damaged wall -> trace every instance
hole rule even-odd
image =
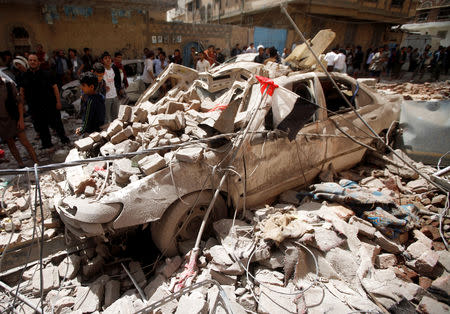
[[[192,41],[198,41],[205,46],[213,44],[229,52],[234,42],[246,42],[253,33],[242,27],[227,25],[197,25],[165,22],[165,13],[157,10],[129,9],[106,7],[93,8],[88,6],[58,5],[8,4],[0,4],[0,20],[2,20],[2,26],[0,30],[0,49],[21,52],[35,50],[36,44],[41,43],[49,54],[52,50],[74,48],[81,52],[84,47],[90,47],[96,56],[107,50],[111,53],[120,50],[124,55],[125,59],[141,58],[144,47],[155,49],[160,46],[168,53],[172,53],[175,48],[181,49]],[[12,31],[16,28],[23,28],[28,34],[28,38],[15,38]]]

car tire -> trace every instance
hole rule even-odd
[[[174,256],[179,254],[178,246],[180,242],[196,239],[202,220],[211,201],[213,196],[212,191],[204,191],[200,192],[195,192],[182,197],[183,201],[179,200],[174,203],[166,210],[161,219],[153,223],[151,227],[152,239],[163,255],[168,256]],[[219,195],[216,200],[212,211],[210,214],[207,225],[205,229],[204,235],[207,235],[211,230],[212,222],[227,217],[227,208],[224,199]],[[191,206],[197,202],[197,204],[193,207]]]

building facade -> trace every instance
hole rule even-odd
[[[80,0],[76,1],[10,0],[0,0],[0,51],[8,50],[14,53],[22,53],[35,50],[37,44],[42,44],[49,54],[56,49],[63,49],[74,48],[81,52],[84,47],[91,48],[94,55],[99,56],[105,50],[110,52],[121,51],[126,59],[143,58],[143,48],[147,47],[154,50],[158,47],[162,47],[166,52],[171,54],[177,48],[190,55],[190,46],[198,47],[213,44],[227,51],[235,41],[248,41],[251,34],[246,28],[230,25],[196,25],[180,23],[166,23],[166,11],[177,6],[177,0],[110,0],[94,1]]]
[[[300,40],[285,16],[281,12],[280,7],[281,3],[287,4],[288,11],[298,26],[304,33],[307,38],[311,38],[321,29],[329,28],[336,32],[336,38],[333,44],[341,46],[361,45],[365,47],[396,43],[400,44],[402,37],[402,33],[390,31],[392,26],[408,22],[410,18],[414,16],[417,4],[417,0],[273,0],[180,0],[178,6],[185,6],[177,10],[178,15],[172,14],[171,19],[191,23],[211,23],[239,25],[254,28],[254,41],[256,45],[273,40],[284,41],[282,46],[289,47]]]
[[[450,46],[450,0],[421,0],[418,5],[415,16],[412,23],[408,23],[401,26],[402,30],[409,32],[405,39],[404,45],[410,45],[416,48],[423,49],[426,44],[430,44],[434,50],[441,46]]]

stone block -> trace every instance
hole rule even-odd
[[[91,178],[91,177],[84,173],[82,166],[76,166],[74,167],[69,167],[65,168],[66,174],[66,178],[67,182],[72,190],[77,194],[83,193],[86,186],[89,185],[95,186],[95,182]],[[74,161],[81,159],[77,150],[73,148],[66,159],[66,162]]]
[[[379,231],[376,231],[374,235],[375,237],[375,243],[379,245],[381,249],[387,252],[395,254],[401,253],[403,251],[403,247],[402,246],[387,238]]]
[[[115,153],[118,154],[133,152],[137,151],[140,146],[140,145],[137,141],[133,141],[129,139],[127,139],[122,142],[115,145]]]
[[[166,259],[165,263],[166,264],[162,267],[161,272],[166,278],[168,278],[173,275],[172,274],[178,270],[181,265],[183,261],[183,259],[179,256],[174,256],[176,257],[168,258]]]
[[[417,309],[418,312],[424,314],[446,313],[450,313],[450,307],[444,303],[442,303],[430,297],[426,296],[424,296],[418,306]]]
[[[152,304],[164,298],[169,296],[171,294],[166,287],[162,286],[161,286],[157,288],[157,289],[153,294],[151,298],[149,299],[148,304]],[[164,304],[159,308],[155,309],[155,312],[168,313],[173,313],[177,307],[178,303],[175,299]]]
[[[158,119],[158,124],[162,126],[167,128],[173,131],[177,131],[185,128],[186,124],[185,117],[184,119],[184,114],[177,112],[178,113],[171,114],[167,114],[161,115]]]
[[[75,147],[80,151],[86,151],[92,148],[94,143],[94,140],[90,137],[85,137],[74,142]]]
[[[121,105],[119,108],[118,119],[123,122],[127,122],[130,121],[132,113],[132,107],[127,105]]]
[[[145,294],[147,298],[147,299],[151,299],[154,294],[160,286],[162,286],[166,279],[162,274],[158,274],[150,280],[146,287],[144,289]]]
[[[96,195],[95,194],[96,188],[92,186],[86,186],[84,193],[84,195],[88,197]]]
[[[87,287],[82,286],[78,286],[75,291],[76,291],[75,296],[76,294],[75,301],[73,308],[74,311],[80,310],[84,313],[88,312],[91,313],[100,310],[104,295],[104,286],[102,282],[95,282]]]
[[[131,126],[128,126],[128,127],[119,132],[110,138],[112,139],[109,141],[113,144],[117,144],[129,138],[129,137],[133,135],[133,131]]]
[[[100,151],[101,155],[107,156],[108,155],[113,155],[115,152],[115,145],[109,142],[108,142],[100,148]]]
[[[108,137],[111,138],[118,133],[123,130],[123,123],[119,120],[117,119],[112,122],[111,122],[106,131]]]
[[[109,280],[105,285],[105,286],[104,307],[107,308],[108,307],[116,301],[120,296],[120,282],[116,280]]]
[[[102,135],[98,132],[94,132],[92,133],[88,136],[92,139],[93,139],[94,142],[98,142],[102,140]]]
[[[184,103],[173,101],[168,101],[166,104],[166,109],[165,113],[168,114],[172,114],[176,112],[177,111],[184,111],[185,107],[184,108]]]
[[[363,235],[369,238],[374,238],[374,237],[376,230],[370,223],[362,219],[355,216],[352,216],[349,221],[349,223],[357,227],[358,229],[358,234]]]
[[[119,159],[114,161],[113,164],[115,176],[116,183],[120,185],[125,185],[129,183],[129,177],[140,172],[137,168],[132,167],[132,162],[130,159],[124,158],[123,159]]]
[[[176,314],[201,314],[206,313],[207,308],[207,304],[205,299],[203,295],[197,291],[195,291],[189,295],[184,295],[180,298],[177,309],[175,313]]]
[[[147,156],[142,159],[138,162],[139,167],[141,170],[145,175],[149,175],[165,167],[166,165],[165,159],[158,154],[152,154],[154,155]]]
[[[131,261],[129,264],[129,266],[130,272],[138,284],[139,286],[144,287],[146,283],[146,278],[141,266],[139,262],[135,261]]]
[[[45,293],[53,289],[57,289],[59,286],[59,282],[60,284],[59,278],[58,267],[53,266],[49,266],[43,269],[43,289]],[[34,290],[36,291],[40,291],[40,285],[41,279],[39,270],[38,269],[34,275],[33,274],[32,281],[32,285]]]
[[[383,254],[379,254],[376,258],[376,266],[382,269],[386,269],[390,267],[390,266],[394,266],[397,264],[397,260],[395,255],[394,254],[384,253]]]

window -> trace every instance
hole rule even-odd
[[[346,101],[342,98],[331,82],[326,78],[320,79],[320,80],[325,98],[328,111],[328,117],[338,114],[344,113],[353,109],[348,106]],[[339,88],[348,100],[352,101],[353,92],[354,88],[349,82],[345,82],[335,79],[336,82]]]
[[[31,47],[30,43],[29,34],[25,28],[21,27],[15,27],[12,31],[12,36],[13,40],[14,50],[19,53],[22,54],[25,52],[29,52]]]
[[[426,9],[428,10],[424,10],[416,11],[418,12],[417,17],[417,21],[422,22],[424,22],[428,20],[429,12],[430,14],[430,9]]]
[[[391,6],[394,7],[402,8],[403,6],[404,0],[392,0],[391,2]]]
[[[29,35],[25,28],[21,27],[15,27],[12,32],[15,39],[25,39],[29,38]]]
[[[444,8],[440,8],[437,18],[437,20],[449,20],[450,18],[450,7],[446,7]]]

